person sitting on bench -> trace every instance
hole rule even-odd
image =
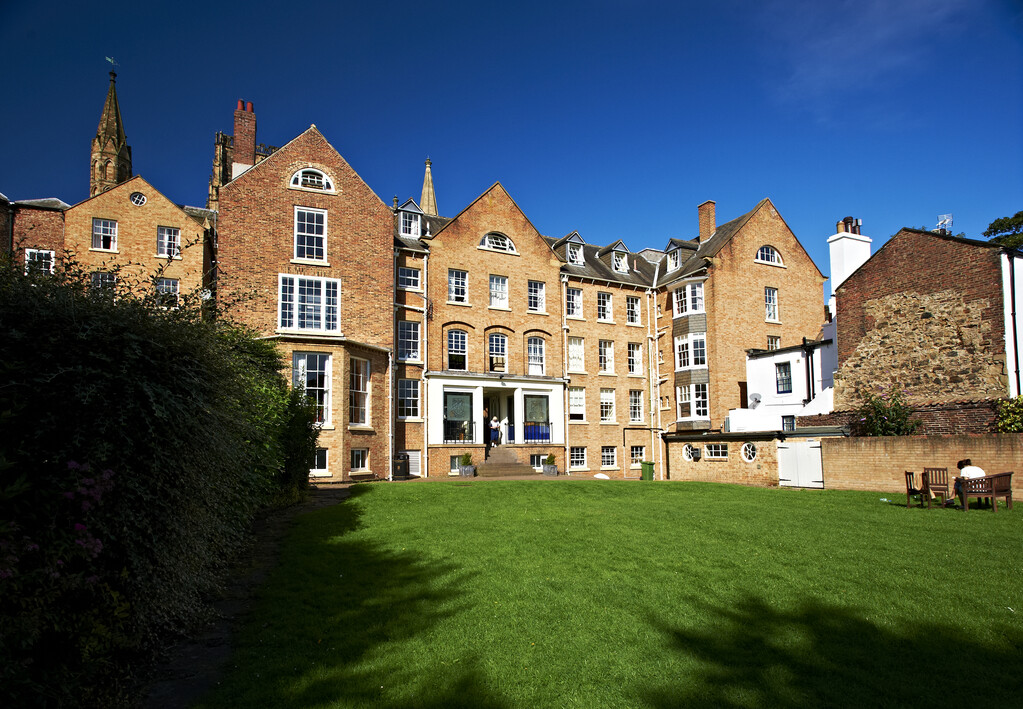
[[[986,474],[984,470],[978,466],[973,465],[971,459],[968,458],[958,461],[957,466],[959,470],[959,478],[977,478],[984,477]],[[954,485],[954,491],[953,498],[959,498],[961,491],[961,481],[957,478]]]

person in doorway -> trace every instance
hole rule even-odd
[[[959,471],[959,475],[955,481],[953,499],[960,498],[962,491],[961,478],[975,478],[984,477],[986,474],[984,470],[978,466],[973,465],[971,459],[963,459],[956,464]],[[961,498],[959,503],[962,504]]]
[[[500,423],[495,415],[491,420],[490,426],[491,430],[491,446],[498,446],[500,443]]]

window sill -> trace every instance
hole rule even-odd
[[[319,430],[324,431],[331,431],[335,430],[335,426],[331,423],[323,423],[318,426]]]
[[[347,429],[351,432],[356,433],[375,433],[374,427],[370,425],[360,424],[349,424]]]
[[[405,364],[422,365],[424,361],[418,358],[410,358],[406,359],[398,358],[398,362],[401,364]]]
[[[615,420],[611,420],[613,421],[600,421],[600,425],[615,426],[619,425],[617,424],[619,423]]]
[[[783,264],[775,263],[767,261],[760,260],[758,259],[754,259],[754,263],[776,267],[781,268],[788,268]]]
[[[615,372],[612,370],[609,371],[600,371],[599,370],[598,375],[602,376],[606,376],[615,377],[617,376]]]
[[[119,250],[115,249],[90,248],[89,251],[94,252],[108,253],[115,254],[119,254]]]
[[[616,465],[614,466],[603,466],[603,464],[600,468],[601,471],[619,471],[620,467]]]
[[[321,194],[334,195],[338,194],[337,190],[330,190],[305,187],[294,185],[288,185],[289,190]]]
[[[576,315],[566,315],[566,320],[585,321],[585,317]]]
[[[777,320],[765,319],[765,323],[778,325],[782,324],[780,320]]]
[[[577,424],[586,424],[589,422],[586,420],[570,420],[569,423],[570,425]]]
[[[568,370],[567,373],[571,375],[573,374],[580,375],[587,375],[587,374],[586,370]]]
[[[310,470],[309,477],[314,478],[326,477],[330,477],[330,472],[326,470],[318,470],[316,471]]]
[[[398,416],[397,420],[404,422],[411,423],[423,423],[424,419],[421,417],[404,417]]]
[[[626,326],[631,327],[643,327],[643,326],[641,322],[628,322],[627,321]]]
[[[645,379],[645,375],[641,373],[630,373],[626,376],[633,378]]]
[[[597,321],[599,323],[615,325],[615,321],[614,320],[602,319],[598,318]]]
[[[408,287],[398,286],[398,290],[405,292],[424,293],[422,288],[414,288]]]
[[[536,315],[547,316],[550,314],[549,313],[545,311],[535,310],[527,310],[527,313],[531,315]]]
[[[471,307],[471,303],[459,301],[455,301],[448,300],[445,304],[462,307]]]
[[[490,310],[503,311],[507,312],[511,312],[510,308],[506,306],[501,306],[489,305],[488,308]]]
[[[291,258],[290,263],[298,265],[321,266],[329,268],[330,264],[327,260],[322,260],[298,258]]]
[[[174,256],[166,254],[155,254],[154,258],[173,260],[178,261],[182,260],[182,257],[180,255]]]
[[[483,251],[499,254],[516,256],[517,257],[521,255],[515,251],[496,249],[484,246],[478,246],[477,249]]]
[[[568,472],[589,472],[591,468],[585,467],[570,467]]]

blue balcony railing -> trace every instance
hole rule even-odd
[[[524,443],[549,443],[551,440],[551,427],[549,423],[531,422],[524,423]]]

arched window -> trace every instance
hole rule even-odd
[[[489,334],[489,370],[496,372],[507,372],[507,336],[502,334]]]
[[[485,234],[480,243],[480,247],[497,251],[512,253],[517,253],[512,241],[506,236],[502,234],[492,232]]]
[[[447,355],[448,369],[453,370],[467,370],[467,332],[460,330],[449,330],[447,338],[448,351]]]
[[[289,185],[294,188],[326,192],[334,192],[334,187],[331,180],[326,174],[319,170],[311,168],[305,168],[295,173],[292,177]]]
[[[780,253],[773,247],[769,245],[762,245],[759,249],[755,260],[758,262],[781,266],[783,263]]]

